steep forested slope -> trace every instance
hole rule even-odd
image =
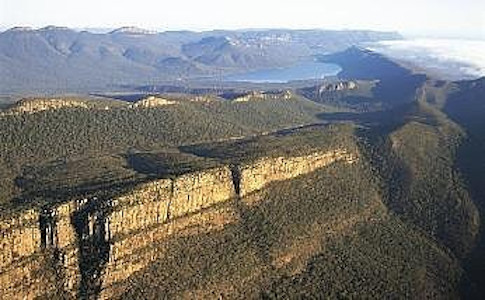
[[[6,114],[0,117],[0,126],[2,134],[0,158],[2,177],[1,202],[5,203],[10,201],[13,195],[18,195],[22,180],[16,182],[15,178],[30,166],[36,166],[58,161],[81,160],[88,157],[108,157],[113,154],[117,155],[132,150],[175,148],[182,145],[214,141],[253,135],[285,128],[320,122],[316,115],[329,109],[296,96],[289,98],[276,98],[272,100],[257,100],[244,102],[214,101],[207,103],[202,102],[180,101],[176,104],[150,108],[130,108],[129,104],[106,103],[108,109],[81,108],[71,107],[28,113]]]
[[[236,215],[236,222],[225,226],[223,230],[208,233],[174,237],[152,245],[161,255],[155,264],[146,268],[118,286],[120,298],[146,297],[152,299],[162,294],[172,297],[205,297],[220,296],[238,299],[248,298],[308,297],[312,298],[329,297],[443,297],[456,296],[456,289],[461,271],[457,261],[451,253],[434,241],[426,234],[412,228],[387,209],[381,197],[380,183],[365,158],[361,157],[358,163],[349,167],[339,163],[293,180],[273,184],[261,191],[227,204],[219,209],[229,211]],[[355,149],[357,140],[352,129],[339,126],[326,133],[328,129],[313,129],[324,133],[312,135],[321,139],[320,143],[330,148],[340,145]],[[255,143],[264,148],[264,139]],[[280,137],[284,141],[291,144],[292,139]],[[293,133],[293,138],[299,139],[300,133]]]
[[[477,246],[466,261],[466,265],[468,273],[468,279],[464,285],[464,295],[469,298],[478,299],[485,294],[484,284],[485,272],[485,266],[483,263],[483,258],[485,254],[485,231],[483,230],[485,217],[485,191],[484,186],[485,160],[483,154],[485,150],[485,125],[483,117],[485,113],[485,79],[483,78],[477,80],[460,82],[454,83],[451,87],[443,86],[441,93],[445,95],[443,103],[444,110],[448,115],[465,129],[466,134],[466,138],[457,153],[457,166],[461,171],[465,178],[474,202],[480,211],[481,223],[479,240],[477,242]]]

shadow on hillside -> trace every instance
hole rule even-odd
[[[344,51],[337,53],[319,57],[320,61],[325,62],[336,63],[342,67],[342,71],[337,75],[341,78],[350,79],[373,80],[379,80],[373,91],[374,98],[379,101],[391,106],[411,101],[415,98],[415,92],[426,80],[426,75],[422,74],[414,74],[409,70],[382,55],[368,50],[355,47],[351,47]]]
[[[101,97],[128,102],[136,102],[143,99],[143,98],[147,97],[148,93],[135,93],[131,94],[91,94],[94,96]]]
[[[480,215],[480,228],[476,246],[465,260],[466,277],[462,279],[461,288],[462,296],[466,299],[482,299],[485,294],[485,262],[483,258],[485,257],[485,232],[484,228],[485,222],[485,192],[483,175],[485,171],[485,159],[483,155],[485,152],[485,145],[479,140],[470,136],[460,147],[457,154],[457,166],[461,174],[463,174],[474,203],[478,208]]]
[[[220,165],[215,159],[193,155],[188,153],[179,153],[159,152],[157,153],[134,153],[126,155],[126,159],[130,167],[137,172],[154,178],[170,178],[193,172],[209,169]]]
[[[386,135],[390,133],[398,128],[403,125],[405,121],[404,117],[404,113],[397,111],[394,112],[390,111],[381,111],[377,112],[357,113],[347,113],[343,112],[331,113],[322,113],[316,116],[323,121],[330,122],[350,122],[362,127],[371,128],[375,134]]]
[[[465,128],[467,132],[467,138],[458,150],[456,163],[458,168],[463,175],[470,191],[473,201],[479,210],[481,221],[479,235],[476,247],[470,254],[465,262],[465,267],[467,276],[462,280],[461,287],[462,297],[465,299],[483,299],[485,292],[485,246],[485,181],[483,175],[485,171],[485,125],[483,117],[485,113],[484,99],[485,87],[485,79],[480,79],[475,81],[457,83],[459,86],[459,91],[451,95],[447,101],[444,111],[457,123]]]

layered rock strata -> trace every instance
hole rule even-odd
[[[172,179],[162,179],[143,184],[128,193],[113,199],[90,199],[74,200],[54,208],[27,211],[20,215],[0,222],[0,287],[0,298],[31,298],[47,294],[60,285],[65,292],[73,296],[110,298],[112,288],[162,255],[153,245],[174,234],[196,234],[220,229],[238,219],[237,212],[221,207],[223,203],[243,198],[276,181],[286,180],[312,172],[337,161],[352,164],[357,160],[357,156],[343,149],[319,152],[297,157],[266,157],[245,165],[226,165],[203,171],[185,174]],[[49,268],[54,270],[54,275],[44,271]]]

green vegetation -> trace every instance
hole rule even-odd
[[[460,257],[464,257],[473,246],[478,230],[478,219],[477,210],[471,199],[461,176],[455,168],[455,154],[463,134],[459,127],[446,118],[443,114],[424,104],[420,104],[418,116],[413,118],[403,126],[391,133],[390,137],[393,152],[401,162],[406,171],[408,178],[403,180],[408,183],[405,189],[401,194],[391,194],[389,200],[392,207],[407,220],[417,225],[432,235],[438,237]]]
[[[221,231],[171,238],[149,246],[156,253],[163,253],[155,263],[119,284],[120,298],[130,299],[140,297],[154,299],[161,295],[171,298],[185,297],[198,298],[223,296],[232,299],[263,298],[385,298],[389,297],[404,298],[446,297],[456,295],[456,288],[461,271],[457,262],[449,252],[431,239],[410,227],[388,212],[380,197],[379,181],[372,174],[366,161],[362,160],[351,166],[342,163],[338,163],[290,181],[275,183],[265,189],[245,198],[227,204],[219,210],[236,211],[239,220],[227,226]],[[343,130],[338,133],[347,138],[347,147],[357,147],[351,131]],[[329,147],[336,146],[331,140],[324,140]]]
[[[282,182],[275,182],[241,199],[234,199],[186,217],[231,215],[230,222],[215,229],[192,226],[182,232],[154,242],[139,252],[155,253],[156,261],[114,287],[118,298],[217,298],[298,298],[458,298],[460,285],[468,286],[468,293],[475,296],[481,292],[476,283],[480,281],[484,244],[479,238],[483,212],[483,139],[482,100],[472,91],[483,88],[483,83],[444,84],[430,81],[421,91],[414,88],[424,78],[412,76],[402,96],[381,107],[391,88],[385,82],[365,90],[369,101],[378,100],[370,113],[362,106],[350,107],[343,96],[323,103],[339,102],[348,112],[340,114],[335,107],[317,104],[299,96],[271,100],[254,98],[246,102],[224,101],[215,98],[210,102],[192,102],[180,95],[176,104],[150,108],[130,108],[127,103],[107,102],[108,109],[65,108],[34,113],[3,115],[0,119],[0,197],[2,217],[28,206],[36,207],[65,201],[76,195],[97,195],[101,200],[125,194],[140,184],[158,178],[169,178],[223,164],[232,165],[251,162],[262,157],[298,156],[320,151],[343,149],[360,154],[357,163],[337,162],[312,173]],[[405,78],[410,75],[389,64],[389,70]],[[476,109],[463,109],[461,101],[474,105]],[[54,278],[61,275],[50,269],[45,275]],[[60,289],[53,280],[48,293]],[[391,107],[385,111],[374,111],[383,107]],[[184,220],[174,219],[172,226]],[[128,234],[115,238],[131,238]],[[83,257],[89,259],[89,250]],[[89,271],[85,278],[89,283]]]
[[[271,134],[265,135],[233,141],[228,141],[217,143],[205,143],[196,145],[179,147],[182,151],[192,153],[199,156],[209,157],[230,163],[237,163],[243,161],[248,162],[261,157],[293,156],[309,154],[313,152],[317,149],[325,151],[335,150],[337,148],[344,148],[351,151],[355,149],[349,146],[354,145],[349,142],[356,127],[350,124],[332,125],[323,125],[319,124],[311,126],[288,130],[284,130]]]
[[[242,102],[219,101],[208,103],[180,101],[175,105],[168,105],[163,107],[130,109],[127,104],[123,105],[109,101],[104,102],[110,109],[65,108],[38,112],[0,116],[0,129],[2,133],[0,144],[0,201],[4,207],[2,214],[17,207],[19,203],[26,205],[36,205],[50,201],[65,201],[68,195],[99,190],[107,190],[131,182],[135,184],[147,179],[147,172],[130,170],[129,162],[138,157],[138,163],[141,156],[133,153],[154,152],[177,153],[179,146],[219,141],[237,137],[257,135],[285,128],[320,122],[316,115],[330,109],[296,96],[291,99],[282,99]],[[184,168],[177,166],[162,165],[163,168],[178,168],[187,169],[187,162]],[[179,155],[177,159],[183,162],[186,158]],[[164,161],[171,161],[170,157],[166,157]],[[175,169],[169,172],[179,173]],[[53,197],[57,199],[45,200]]]
[[[280,298],[289,295],[298,298],[304,298],[313,297],[335,299],[360,298],[382,298],[417,299],[427,298],[434,299],[459,297],[456,290],[461,272],[457,261],[452,260],[447,252],[440,249],[426,238],[413,231],[395,217],[369,224],[359,224],[352,235],[334,239],[327,244],[324,250],[310,260],[304,272],[295,276],[283,278],[272,285],[271,291],[267,293],[270,298]]]
[[[465,261],[465,267],[468,278],[463,283],[463,293],[464,297],[472,299],[477,298],[477,295],[485,296],[485,261],[483,258],[485,255],[485,230],[482,229],[485,224],[485,187],[483,177],[485,170],[485,125],[484,119],[485,109],[485,79],[483,78],[477,80],[454,83],[451,87],[445,88],[446,94],[446,102],[442,103],[443,110],[456,122],[464,128],[467,136],[457,152],[457,167],[462,173],[468,186],[472,198],[480,213],[480,231],[476,246]]]

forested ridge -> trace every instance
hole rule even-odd
[[[169,99],[170,105],[143,108],[117,101],[104,103],[98,107],[68,107],[21,113],[8,113],[0,115],[0,180],[1,218],[6,218],[28,207],[39,209],[66,201],[74,197],[102,195],[103,199],[127,194],[144,183],[163,178],[171,178],[223,165],[232,167],[266,158],[298,156],[344,148],[357,157],[354,163],[337,162],[288,180],[273,182],[260,190],[207,208],[199,214],[208,216],[231,215],[231,221],[216,230],[204,231],[196,226],[152,243],[146,251],[155,254],[154,263],[142,268],[115,286],[114,298],[206,298],[221,297],[234,299],[319,298],[389,298],[406,299],[481,298],[483,294],[483,197],[484,147],[483,116],[483,80],[445,83],[402,71],[396,71],[397,77],[407,77],[400,90],[406,92],[383,104],[397,80],[380,82],[380,86],[360,78],[364,91],[336,91],[328,102],[322,95],[310,100],[298,95],[298,91],[268,99],[254,97],[242,102],[217,98],[207,102]],[[43,296],[60,295],[62,287],[56,286]],[[366,97],[367,105],[355,105],[359,97]],[[310,96],[313,86],[299,91]],[[399,68],[393,64],[384,64],[391,69]]]
[[[6,114],[0,118],[0,124],[2,135],[0,157],[3,185],[1,198],[3,203],[8,202],[19,193],[15,178],[30,166],[34,167],[55,162],[82,160],[90,158],[101,164],[105,156],[109,160],[110,155],[122,155],[126,152],[159,149],[176,149],[180,146],[249,136],[291,127],[321,122],[316,115],[329,109],[296,96],[287,100],[282,99],[241,103],[221,101],[208,104],[182,101],[178,104],[161,107],[133,109],[126,106],[103,109],[65,108],[41,111],[32,113]]]

